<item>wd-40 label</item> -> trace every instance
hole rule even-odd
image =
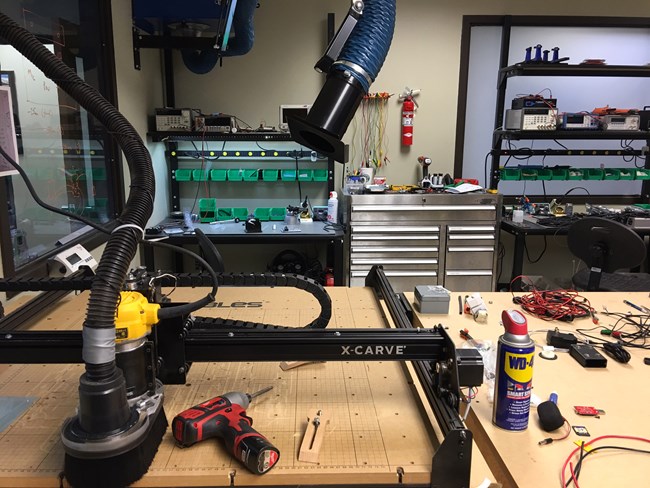
[[[527,428],[530,408],[530,399],[531,395],[534,353],[534,346],[530,348],[511,348],[501,343],[497,363],[497,382],[495,386],[495,407],[493,420],[496,425],[507,430],[523,430]]]

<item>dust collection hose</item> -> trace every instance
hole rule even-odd
[[[338,58],[331,66],[325,83],[308,114],[306,119],[289,119],[290,132],[296,141],[340,162],[345,163],[344,145],[341,141],[359,105],[377,76],[387,55],[392,40],[395,23],[396,0],[365,0],[363,13],[349,37]]]
[[[118,429],[129,419],[130,413],[126,398],[123,375],[115,367],[115,341],[114,322],[119,295],[130,264],[136,253],[139,231],[132,227],[123,227],[126,223],[143,229],[152,212],[155,189],[154,176],[150,156],[139,135],[126,119],[92,87],[87,84],[43,46],[39,40],[4,14],[0,12],[0,35],[102,123],[115,138],[125,155],[131,175],[131,190],[123,212],[113,225],[116,229],[109,238],[97,268],[96,277],[92,284],[83,331],[83,357],[86,369],[80,388],[80,420],[83,428],[90,432],[104,432]],[[114,384],[119,398],[123,394],[123,400],[115,403],[119,410],[112,413],[110,419],[98,419],[94,423],[86,410],[91,405],[87,405],[83,392],[84,385],[100,384]]]

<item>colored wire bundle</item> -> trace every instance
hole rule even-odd
[[[650,314],[632,314],[607,311],[603,312],[608,316],[617,318],[616,322],[609,328],[601,329],[601,334],[616,339],[616,344],[620,346],[650,350]],[[581,334],[601,344],[615,344],[605,340],[601,337],[592,336],[587,333],[594,329],[577,329]]]
[[[525,295],[517,296],[513,295],[513,302],[519,305],[528,313],[541,319],[546,321],[557,320],[570,322],[577,318],[591,317],[595,321],[595,310],[591,306],[589,300],[582,296],[577,291],[571,290],[538,290],[533,287],[531,292]],[[524,279],[520,276],[514,279],[511,284],[518,279]]]
[[[622,439],[650,443],[650,439],[640,437],[620,435],[603,435],[595,438],[586,443],[582,443],[580,447],[575,448],[567,458],[564,463],[561,470],[561,479],[562,487],[568,487],[572,482],[576,488],[579,488],[578,482],[579,476],[584,464],[584,460],[590,455],[600,450],[619,450],[646,454],[650,454],[650,450],[645,450],[623,446],[599,446],[586,450],[585,448],[590,446],[599,441],[605,439]],[[578,462],[574,466],[571,460],[579,452]],[[567,480],[567,467],[568,466],[570,475]]]
[[[360,113],[361,115],[361,132],[360,136],[361,142],[360,167],[369,167],[374,166],[377,170],[389,162],[388,153],[388,137],[386,129],[388,117],[388,100],[393,95],[386,93],[367,94],[362,101]],[[356,134],[356,121],[355,123],[355,136]],[[353,141],[353,148],[356,148]]]

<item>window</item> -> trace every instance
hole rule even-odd
[[[118,168],[116,147],[111,137],[98,122],[29,61],[10,45],[0,43],[0,82],[11,87],[20,163],[27,173],[40,197],[51,205],[103,222],[112,219],[119,210],[123,197],[121,172]],[[3,3],[3,11],[29,30],[51,51],[88,83],[96,88],[110,101],[114,101],[115,82],[112,40],[110,2],[102,0],[66,0],[54,2],[9,0]],[[47,259],[62,249],[78,242],[92,248],[105,239],[80,222],[43,210],[35,204],[19,175],[0,178],[0,238],[4,276],[44,274]]]

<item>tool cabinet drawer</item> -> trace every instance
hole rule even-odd
[[[360,238],[365,237],[383,237],[395,239],[396,238],[420,238],[426,236],[439,236],[440,230],[440,225],[410,225],[396,221],[391,224],[385,223],[380,225],[362,224],[351,224],[351,234]]]
[[[415,286],[424,284],[431,285],[437,284],[438,280],[438,272],[431,270],[427,271],[419,270],[385,270],[384,271],[395,292],[404,292],[413,291]],[[364,271],[354,271],[351,273],[350,286],[365,286],[365,279],[369,270]]]
[[[388,205],[360,204],[352,203],[350,223],[367,222],[379,223],[384,222],[395,222],[401,220],[430,222],[435,221],[457,221],[496,220],[497,207],[493,204],[443,205],[432,204],[412,205]]]
[[[444,280],[443,286],[452,291],[465,291],[470,289],[473,291],[492,291],[493,274],[492,269],[475,270],[445,269]]]
[[[392,258],[438,258],[438,247],[434,246],[358,246],[353,244],[351,247],[351,255],[352,259],[361,258],[379,259]]]
[[[492,269],[494,264],[494,246],[462,246],[450,245],[447,249],[445,266],[449,269]]]
[[[406,269],[416,269],[437,268],[438,263],[438,259],[434,257],[423,257],[419,258],[399,257],[359,257],[352,255],[350,260],[351,264],[351,269],[354,269],[356,265],[369,268],[375,265],[382,265],[386,269],[397,266]]]
[[[410,246],[439,247],[440,240],[438,234],[391,234],[359,233],[353,233],[350,238],[351,244],[354,248],[375,247],[382,247],[393,246],[397,247]]]

